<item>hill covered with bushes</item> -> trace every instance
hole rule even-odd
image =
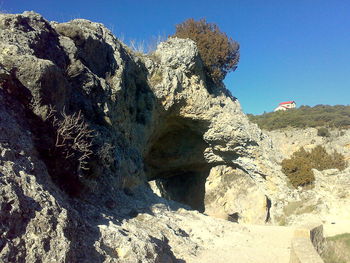
[[[265,113],[261,115],[256,115],[248,114],[248,118],[253,122],[259,125],[260,128],[268,130],[272,130],[284,128],[289,127],[297,128],[314,127],[329,127],[346,128],[350,126],[350,106],[340,105],[331,106],[329,105],[317,105],[313,107],[307,106],[302,106],[298,108],[285,111],[279,111],[275,112]]]

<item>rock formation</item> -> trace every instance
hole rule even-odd
[[[160,44],[155,52],[149,55],[136,54],[112,35],[103,25],[80,19],[64,23],[49,22],[36,13],[26,12],[18,15],[0,14],[0,192],[0,262],[180,262],[195,256],[210,239],[208,235],[227,229],[242,236],[250,234],[244,228],[225,221],[208,217],[191,209],[235,222],[262,224],[275,221],[282,214],[285,203],[298,197],[298,193],[286,187],[286,180],[274,158],[272,142],[255,124],[251,124],[241,111],[239,103],[222,85],[215,85],[205,74],[194,41],[173,38]],[[158,197],[152,191],[148,183],[165,198]]]
[[[350,131],[347,129],[329,129],[329,136],[322,136],[318,135],[318,128],[287,128],[285,129],[276,130],[270,131],[266,131],[266,134],[272,139],[275,150],[276,148],[276,153],[275,157],[279,162],[285,158],[290,158],[291,155],[300,148],[303,147],[307,150],[310,150],[314,148],[318,145],[322,145],[330,153],[334,151],[334,150],[344,155],[345,159],[348,160],[350,159]]]
[[[350,185],[349,168],[342,171],[335,169],[320,171],[313,169],[315,180],[314,188],[308,189],[295,189],[294,192],[296,199],[294,200],[285,201],[284,208],[283,219],[278,221],[283,224],[298,224],[305,222],[318,220],[329,224],[344,220],[350,220],[350,215],[348,212],[350,208],[350,198],[347,190]],[[275,158],[280,161],[291,156],[296,151],[302,147],[307,150],[310,150],[321,144],[329,153],[336,151],[342,154],[347,162],[350,157],[350,135],[349,130],[343,129],[331,129],[328,136],[318,136],[318,129],[314,128],[296,129],[298,128],[285,128],[287,129],[275,130],[266,132],[273,141],[275,152]]]

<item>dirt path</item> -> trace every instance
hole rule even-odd
[[[243,225],[246,229],[244,238],[237,240],[237,234],[228,232],[224,234],[221,238],[217,238],[207,249],[195,257],[187,261],[191,263],[236,263],[269,263],[273,262],[284,263],[288,263],[290,258],[290,250],[291,240],[295,228],[291,227],[275,226]]]

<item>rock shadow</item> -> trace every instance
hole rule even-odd
[[[204,208],[205,183],[211,167],[204,158],[204,152],[208,145],[203,139],[202,131],[206,129],[207,123],[183,118],[169,118],[165,123],[163,127],[155,137],[152,142],[148,152],[145,155],[145,169],[149,180],[154,180],[161,193],[162,197],[188,205],[194,209],[203,212]]]

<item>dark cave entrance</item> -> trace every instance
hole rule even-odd
[[[167,178],[159,179],[155,180],[156,184],[160,191],[162,196],[167,199],[172,200],[188,205],[192,208],[200,212],[204,212],[205,208],[204,203],[205,189],[206,175],[202,174],[197,171],[186,171],[178,175]]]
[[[204,160],[204,152],[208,145],[203,139],[203,133],[206,129],[206,123],[197,121],[180,119],[173,119],[167,123],[158,135],[152,141],[148,151],[145,156],[145,168],[149,181],[155,180],[156,184],[164,198],[180,202],[187,205],[201,212],[205,211],[204,210],[205,183],[211,166]]]

